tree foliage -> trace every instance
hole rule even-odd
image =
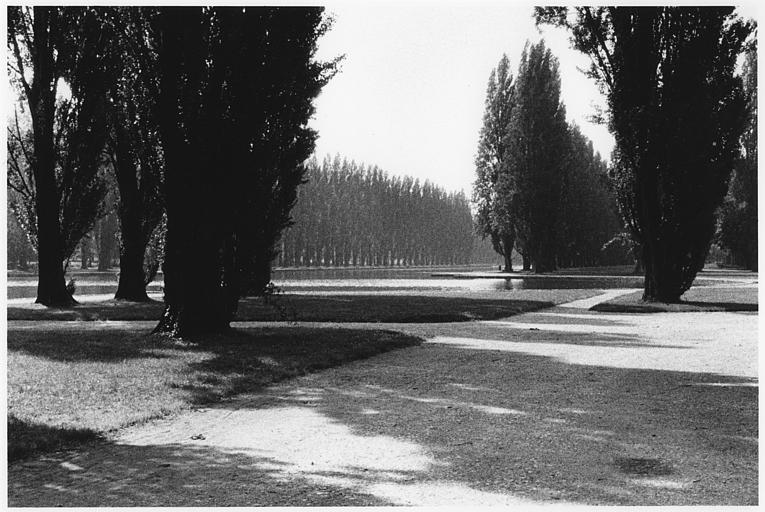
[[[479,136],[478,148],[475,162],[476,178],[474,182],[472,199],[476,209],[476,227],[479,234],[490,239],[495,250],[504,257],[505,263],[504,269],[508,272],[512,271],[512,253],[515,241],[515,232],[513,222],[505,202],[498,197],[497,185],[505,158],[507,140],[507,133],[515,100],[513,76],[510,70],[509,59],[504,54],[495,69],[491,72],[487,88],[483,123]]]
[[[604,247],[622,229],[615,196],[610,183],[607,165],[593,148],[593,144],[581,132],[578,126],[570,124],[568,132],[568,152],[564,168],[559,220],[556,231],[556,264],[561,267],[574,267],[623,264],[624,260]]]
[[[741,138],[742,153],[736,161],[728,193],[722,207],[718,238],[719,243],[732,252],[733,259],[749,269],[756,271],[758,267],[758,235],[757,220],[758,205],[757,154],[757,52],[756,41],[752,41],[747,48],[743,69],[744,87],[747,99],[747,117],[744,131]]]
[[[733,16],[733,7],[578,7],[571,11],[562,7],[537,8],[537,21],[568,27],[571,31],[574,45],[592,58],[591,76],[596,78],[608,95],[609,126],[615,137],[614,176],[621,213],[633,239],[640,244],[646,273],[644,299],[675,303],[688,288],[703,265],[715,227],[715,213],[725,194],[743,126],[745,103],[741,79],[735,76],[736,59],[753,27]]]
[[[547,272],[556,268],[557,245],[557,233],[563,188],[568,130],[565,117],[565,108],[560,99],[560,80],[557,60],[542,41],[536,44],[527,45],[522,55],[515,85],[514,102],[507,130],[505,156],[498,179],[497,188],[502,205],[501,209],[508,211],[518,241],[530,258],[535,272]]]
[[[284,266],[376,266],[461,264],[470,263],[475,240],[469,203],[463,194],[447,192],[429,182],[422,183],[411,177],[392,177],[376,166],[367,166],[336,157],[327,157],[320,163],[315,159],[309,160],[306,184],[299,187],[297,204],[292,213],[294,223],[281,240],[278,264]]]
[[[320,8],[188,8],[162,8],[154,26],[158,40],[159,97],[158,102],[159,122],[165,165],[165,186],[167,229],[163,267],[165,284],[165,311],[156,331],[181,335],[225,330],[236,311],[239,297],[250,292],[260,249],[273,244],[272,236],[287,222],[282,212],[290,210],[304,170],[304,161],[312,154],[316,133],[305,125],[313,112],[313,100],[333,73],[336,64],[315,62],[316,40],[329,26]],[[269,194],[274,202],[262,202]],[[274,223],[275,228],[263,224]]]
[[[164,210],[164,198],[162,192],[163,170],[164,166],[157,115],[157,103],[159,95],[156,42],[152,36],[151,21],[157,14],[157,9],[130,7],[116,7],[102,10],[103,23],[110,26],[115,34],[111,49],[113,61],[112,72],[108,82],[110,103],[108,148],[119,194],[118,209],[120,232],[120,269],[118,287],[114,298],[137,301],[147,301],[146,282],[150,280],[144,269],[149,242],[162,218]]]
[[[105,74],[109,72],[104,48],[111,34],[101,26],[94,9],[67,7],[9,7],[7,44],[10,56],[8,64],[13,83],[20,90],[28,109],[31,130],[23,132],[18,121],[9,130],[9,175],[8,185],[18,193],[19,202],[13,205],[13,210],[35,244],[38,253],[39,273],[37,302],[47,305],[68,305],[73,299],[65,287],[62,261],[67,260],[101,213],[106,192],[103,176],[103,157],[106,117]],[[71,96],[56,98],[60,80],[71,90]]]

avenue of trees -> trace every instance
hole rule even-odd
[[[277,262],[281,266],[414,265],[465,264],[480,260],[482,255],[474,253],[475,238],[468,199],[462,193],[448,193],[429,182],[421,183],[413,178],[389,176],[377,167],[360,165],[338,157],[326,157],[320,164],[315,158],[308,163],[307,183],[299,188],[297,203],[292,213],[294,224],[284,235]]]
[[[313,112],[313,100],[335,72],[337,62],[316,62],[316,40],[331,26],[321,8],[252,8],[8,7],[9,74],[20,95],[8,131],[8,189],[14,236],[23,231],[38,262],[37,302],[49,306],[68,306],[74,302],[64,280],[64,265],[78,246],[85,255],[91,250],[85,237],[112,208],[119,220],[120,278],[117,298],[146,301],[145,285],[156,270],[157,252],[164,254],[165,311],[156,331],[179,335],[226,330],[241,297],[261,285],[282,230],[286,227],[317,134],[306,125]],[[98,246],[109,246],[106,236]]]
[[[577,126],[565,123],[565,108],[560,99],[560,83],[557,60],[541,41],[524,49],[517,76],[513,78],[507,57],[503,56],[490,77],[486,96],[484,120],[479,140],[473,198],[476,208],[476,222],[479,233],[490,239],[496,251],[505,257],[505,271],[512,271],[511,253],[514,247],[523,255],[524,269],[545,272],[561,267],[590,266],[624,262],[602,248],[620,232],[621,227],[605,163]]]
[[[733,7],[547,7],[536,9],[537,22],[569,28],[574,46],[592,58],[589,75],[598,81],[608,98],[608,125],[616,140],[612,174],[620,211],[630,237],[636,247],[645,270],[644,301],[675,302],[690,287],[697,273],[702,269],[717,226],[717,213],[727,193],[732,170],[739,161],[740,181],[752,181],[741,165],[741,136],[747,125],[747,96],[742,78],[736,74],[737,61],[754,29],[752,25],[735,16]],[[743,153],[756,155],[756,150],[749,149]]]

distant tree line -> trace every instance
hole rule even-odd
[[[428,181],[422,183],[415,178],[391,176],[378,167],[327,156],[320,162],[315,158],[308,162],[305,184],[299,188],[296,206],[292,211],[293,226],[286,231],[281,241],[277,264],[283,266],[391,266],[465,264],[473,262],[475,239],[469,202],[463,193],[448,192]]]

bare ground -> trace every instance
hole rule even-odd
[[[160,506],[505,505],[547,503],[628,505],[757,505],[758,460],[757,387],[757,315],[753,313],[661,313],[645,315],[595,313],[587,310],[593,301],[588,299],[503,320],[444,324],[384,324],[389,328],[428,338],[426,343],[285,382],[258,395],[242,396],[205,409],[118,432],[111,441],[10,466],[8,472],[10,506]],[[351,329],[365,324],[341,324]]]

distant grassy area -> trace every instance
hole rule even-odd
[[[693,287],[681,297],[681,303],[668,303],[642,302],[642,291],[622,296],[598,304],[589,309],[595,311],[625,313],[683,312],[749,311],[758,311],[758,290],[754,287]]]
[[[266,328],[235,330],[229,335],[219,336],[181,345],[162,337],[149,336],[129,327],[120,331],[15,329],[10,326],[8,334],[8,452],[10,462],[38,453],[62,449],[97,439],[109,431],[258,389],[275,382],[421,342],[419,338],[391,331],[330,328]]]
[[[242,321],[372,322],[407,323],[452,322],[495,319],[535,310],[574,300],[592,297],[599,294],[600,290],[552,290],[517,290],[501,292],[456,293],[452,292],[423,292],[416,294],[391,293],[379,294],[291,294],[276,295],[268,304],[261,298],[242,299],[235,320]],[[84,303],[68,309],[49,308],[33,304],[28,304],[8,307],[8,320],[158,320],[164,307],[161,302],[137,303],[110,300],[102,302]]]

